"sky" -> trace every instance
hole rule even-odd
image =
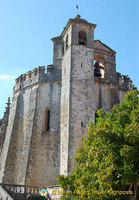
[[[22,74],[37,67],[52,64],[53,52],[53,45],[51,39],[52,38],[60,35],[63,29],[70,18],[75,18],[77,14],[77,10],[76,5],[78,5],[80,9],[80,13],[81,17],[91,23],[97,24],[95,31],[94,39],[98,39],[116,52],[116,63],[117,72],[129,76],[133,82],[133,84],[139,88],[139,33],[139,0],[64,0],[0,0],[0,117],[2,119],[8,97],[12,97],[12,93],[16,78]]]

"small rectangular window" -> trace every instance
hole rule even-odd
[[[44,110],[43,123],[43,131],[50,131],[50,110],[47,106]]]
[[[47,115],[47,131],[51,130],[50,129],[50,110],[48,110]]]

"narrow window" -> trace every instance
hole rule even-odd
[[[84,31],[79,31],[78,36],[78,44],[82,45],[86,45],[86,32]]]
[[[50,131],[50,109],[49,108],[45,108],[44,111],[44,116],[43,127],[43,131]]]
[[[49,131],[50,129],[50,110],[48,110],[47,115],[47,129],[45,130]]]
[[[66,41],[66,51],[68,47],[68,36],[67,34]]]
[[[81,122],[81,126],[83,129],[83,122]]]

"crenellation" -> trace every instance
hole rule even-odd
[[[41,74],[45,74],[45,66],[40,66],[38,67],[39,75]]]
[[[26,74],[21,74],[16,80],[16,84],[20,82],[30,78],[36,76],[36,75],[45,74],[45,66],[38,66],[38,68],[36,68],[25,73]]]
[[[32,77],[32,71],[29,71],[29,73],[28,71],[26,75],[27,79]]]
[[[45,73],[45,66],[40,67],[40,66],[37,68],[33,69],[33,70],[21,75],[17,78],[15,82],[16,82],[16,83],[13,89],[13,93],[18,92],[20,90],[24,89],[28,87],[30,87],[36,84],[39,84],[39,82],[44,82],[57,81],[61,79],[61,70],[56,67],[57,66],[52,65],[48,65],[47,68],[47,73]]]
[[[134,86],[132,83],[132,80],[130,79],[128,75],[122,75],[119,73],[117,73],[118,77],[118,83],[121,89],[122,89],[126,91],[131,89],[135,87]],[[135,88],[137,89],[136,86]]]
[[[122,86],[124,90],[128,90],[131,89],[129,85],[130,81],[129,77],[127,76],[129,75],[122,75]]]
[[[130,89],[133,88],[132,80],[130,78],[129,83]]]
[[[19,76],[15,81],[15,85],[13,90],[13,94],[14,93],[22,89],[26,89],[24,88],[29,87],[32,85],[39,83],[39,76],[41,76],[45,74],[45,66],[39,66],[39,67],[32,70],[33,71],[28,71],[28,72]]]
[[[38,70],[37,72],[37,68],[36,67],[33,71],[33,73],[36,77]]]
[[[52,65],[47,65],[47,73],[53,73],[54,69],[54,66]]]

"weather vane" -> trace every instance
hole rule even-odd
[[[80,9],[78,5],[76,5],[77,11],[77,15],[81,14],[80,13]]]

